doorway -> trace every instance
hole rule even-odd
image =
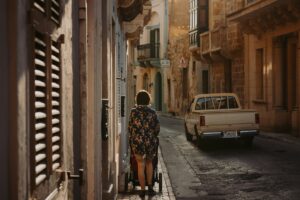
[[[158,111],[162,111],[162,77],[160,72],[157,72],[155,79],[155,109]]]

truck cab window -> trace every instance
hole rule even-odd
[[[205,110],[205,98],[199,98],[199,100],[198,98],[195,106],[195,110]]]
[[[236,100],[234,96],[228,96],[228,101],[229,109],[239,108],[237,107],[239,107]]]

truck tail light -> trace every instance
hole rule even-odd
[[[200,126],[205,126],[205,116],[200,116]]]
[[[257,113],[255,113],[255,123],[257,124],[261,123],[260,122],[259,114]]]

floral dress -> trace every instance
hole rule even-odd
[[[129,142],[132,150],[134,154],[145,156],[151,159],[156,155],[157,151],[158,143],[158,139],[157,135],[159,134],[160,128],[159,121],[157,116],[155,110],[154,110],[147,106],[139,106],[134,107],[131,111],[128,128],[129,136]]]

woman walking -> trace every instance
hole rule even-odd
[[[146,173],[148,189],[148,195],[155,195],[155,190],[154,192],[152,183],[153,171],[153,165],[152,159],[156,156],[158,145],[158,136],[160,129],[159,121],[156,112],[149,106],[150,100],[150,95],[146,90],[142,90],[137,93],[136,99],[136,105],[131,111],[128,128],[129,136],[129,142],[132,150],[137,162],[138,168],[138,177],[139,183],[141,187],[140,197],[145,197],[145,167],[146,169]]]

